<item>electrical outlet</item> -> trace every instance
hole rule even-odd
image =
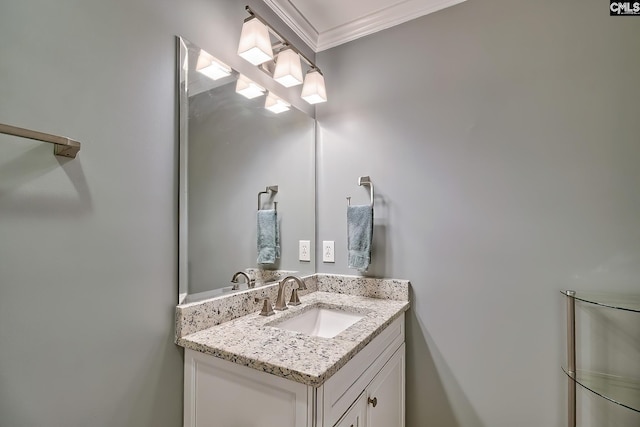
[[[322,244],[323,252],[323,262],[328,263],[334,263],[335,261],[334,250],[334,241],[323,241],[323,246]]]
[[[299,260],[302,261],[310,261],[311,259],[311,255],[310,251],[311,247],[310,242],[309,240],[300,240],[299,243]]]

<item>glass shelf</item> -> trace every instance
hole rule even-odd
[[[596,394],[614,403],[640,413],[640,381],[631,380],[626,378],[605,374],[582,371],[579,371],[575,374],[570,374],[564,366],[563,370],[567,376],[583,387]]]
[[[562,294],[575,299],[581,301],[606,307],[640,313],[640,295],[633,295],[610,293],[576,291],[574,296],[567,295],[567,291],[561,291]]]

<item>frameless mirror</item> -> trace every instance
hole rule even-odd
[[[302,274],[315,272],[313,263],[300,261],[298,252],[300,239],[313,241],[315,233],[315,120],[293,107],[279,114],[265,109],[266,92],[250,100],[236,92],[241,75],[187,40],[178,38],[180,139],[180,204],[179,303],[187,303],[233,291],[232,276],[241,270],[256,280],[256,287],[291,272]],[[257,212],[259,202],[261,209],[276,209],[279,229],[280,257],[270,264],[258,264],[257,233]],[[205,65],[215,63],[215,68],[222,68],[220,76],[215,70],[204,70]],[[277,186],[277,190],[258,195],[271,186]],[[243,283],[238,287],[245,290],[247,285]]]

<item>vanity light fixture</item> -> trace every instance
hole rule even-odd
[[[303,99],[310,104],[315,104],[325,102],[327,101],[326,90],[323,76],[318,69],[312,69],[308,71],[305,77],[301,95],[302,99]]]
[[[246,77],[245,75],[240,74],[237,81],[236,88],[236,92],[241,95],[245,96],[246,98],[251,99],[264,95],[265,89]]]
[[[327,98],[325,83],[323,75],[318,66],[273,28],[261,17],[254,12],[250,7],[246,5],[245,9],[251,16],[244,21],[238,50],[238,54],[259,68],[285,87],[293,87],[304,82],[301,97],[310,104],[326,102]],[[254,62],[251,58],[255,49],[264,54]],[[302,62],[307,63],[308,71],[303,80]],[[270,36],[274,36],[277,41],[272,45]],[[277,51],[277,57],[273,59],[273,51]],[[260,39],[261,47],[257,49],[258,41]],[[261,32],[258,38],[258,28]]]
[[[252,16],[244,21],[242,28],[238,51],[240,56],[254,65],[259,65],[265,62],[273,59],[273,53],[268,27],[256,17]]]
[[[197,71],[213,80],[217,80],[221,78],[226,77],[230,75],[232,71],[230,67],[222,62],[218,60],[204,50],[200,50],[196,66],[196,71]]]
[[[290,110],[290,104],[280,98],[272,93],[268,92],[265,104],[265,108],[273,113],[278,114]]]
[[[276,60],[276,65],[273,77],[276,81],[286,87],[292,87],[303,83],[303,77],[300,58],[296,52],[289,48],[286,48],[278,53]]]

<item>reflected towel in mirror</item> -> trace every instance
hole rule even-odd
[[[277,212],[274,208],[270,210],[257,210],[257,247],[258,253],[257,264],[274,264],[280,256],[279,225],[278,224]]]

